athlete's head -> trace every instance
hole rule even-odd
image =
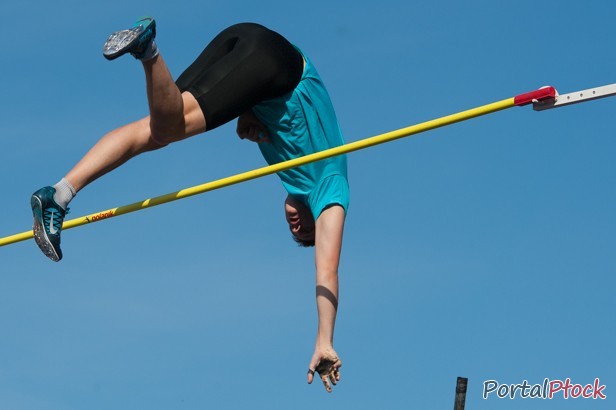
[[[315,224],[313,216],[309,208],[300,201],[289,195],[285,201],[285,216],[294,240],[301,246],[307,247],[314,246],[315,242]]]

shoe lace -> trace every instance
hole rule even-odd
[[[65,211],[52,207],[43,209],[43,219],[46,230],[50,233],[50,223],[53,214],[53,226],[54,230],[58,233],[61,231],[64,218],[66,214],[68,214],[70,209],[68,207]]]

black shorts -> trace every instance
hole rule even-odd
[[[205,116],[207,130],[211,130],[230,121],[260,102],[281,96],[292,91],[300,81],[303,70],[303,56],[292,44],[279,34],[260,25],[252,23],[241,23],[227,28],[214,38],[195,61],[181,74],[176,83],[181,92],[188,91],[196,98]]]

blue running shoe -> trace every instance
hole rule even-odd
[[[154,19],[150,17],[145,17],[135,22],[132,28],[118,31],[111,34],[103,46],[103,56],[109,60],[115,59],[127,53],[131,53],[135,58],[139,59],[143,57],[153,39],[156,37],[156,24]]]
[[[31,198],[31,205],[34,218],[33,230],[35,241],[41,250],[47,257],[56,262],[62,259],[62,252],[60,248],[60,237],[64,218],[67,213],[68,209],[66,211],[57,204],[54,199],[55,188],[49,186],[40,189],[33,194]]]

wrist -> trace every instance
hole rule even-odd
[[[329,349],[333,349],[333,337],[327,337],[319,335],[318,334],[315,345],[315,349],[323,351]]]

